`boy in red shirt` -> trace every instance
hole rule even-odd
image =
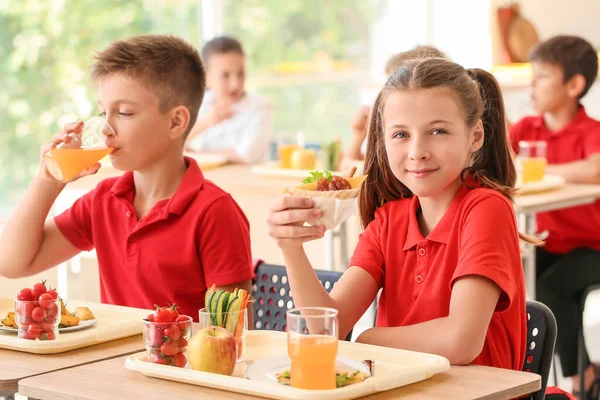
[[[598,57],[592,46],[582,38],[571,36],[558,36],[542,43],[534,49],[530,57],[533,73],[531,88],[531,101],[539,115],[524,118],[511,128],[511,140],[513,148],[517,153],[521,139],[547,142],[547,173],[562,176],[568,182],[600,184],[600,122],[589,117],[580,101],[595,81],[598,70]],[[600,201],[592,204],[538,214],[537,219],[538,230],[549,232],[545,246],[536,250],[537,286],[537,299],[546,304],[553,311],[558,325],[557,350],[560,356],[563,374],[577,378],[577,331],[582,327],[582,311],[579,304],[582,291],[588,286],[600,282]],[[595,374],[591,365],[586,371],[586,379],[589,385]],[[579,379],[573,379],[574,390],[579,391]]]
[[[443,355],[453,364],[476,364],[520,370],[524,367],[527,327],[525,290],[516,219],[510,198],[517,177],[507,137],[502,95],[497,82],[488,72],[478,69],[468,69],[441,58],[407,60],[392,74],[377,97],[370,120],[364,172],[367,176],[360,191],[359,210],[364,231],[361,235],[348,268],[329,295],[319,282],[303,249],[303,243],[324,236],[324,226],[304,226],[303,221],[319,218],[322,214],[311,199],[283,195],[273,207],[269,217],[270,233],[282,251],[295,304],[299,307],[330,307],[339,310],[339,337],[344,338],[382,289],[375,327],[364,332],[357,338],[359,342]]]
[[[69,124],[41,149],[41,161],[37,176],[16,208],[0,236],[0,248],[4,256],[0,262],[0,275],[11,278],[23,277],[39,273],[67,260],[83,250],[96,249],[100,272],[101,300],[106,303],[150,309],[156,304],[176,303],[182,312],[198,320],[198,310],[204,306],[204,293],[213,283],[227,290],[237,287],[251,291],[252,272],[248,221],[232,197],[204,178],[195,160],[183,156],[184,141],[195,122],[205,89],[205,73],[199,54],[193,46],[176,37],[151,34],[114,42],[96,56],[92,72],[93,81],[97,84],[100,114],[111,129],[102,129],[107,145],[113,149],[110,157],[115,168],[126,171],[121,177],[104,180],[93,190],[76,201],[70,209],[53,219],[46,219],[52,204],[66,185],[48,173],[43,155],[62,142],[70,142],[72,134],[81,133],[82,121]],[[77,178],[98,172],[100,163],[80,173]]]

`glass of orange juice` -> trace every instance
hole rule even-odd
[[[547,149],[547,143],[544,141],[519,141],[519,154],[517,158],[523,183],[539,181],[543,180],[547,163],[546,155]]]
[[[112,151],[112,148],[106,146],[105,139],[106,134],[115,134],[114,129],[102,118],[98,117],[94,117],[85,123],[81,133],[79,134],[69,134],[72,138],[71,142],[60,144],[45,154],[45,160],[48,171],[56,179],[63,182],[68,182],[77,176],[82,170],[92,167],[101,159]]]
[[[293,144],[279,144],[277,149],[279,158],[279,167],[288,169],[292,167],[291,160],[292,162],[292,154],[295,150],[300,149],[300,146]]]
[[[292,387],[315,390],[336,389],[336,371],[335,362],[338,351],[338,311],[332,308],[310,307],[292,309],[287,312],[288,354],[291,360],[290,378]]]

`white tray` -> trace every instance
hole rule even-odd
[[[518,195],[537,193],[559,189],[561,187],[565,184],[564,178],[554,175],[545,175],[541,181],[530,182],[522,184],[519,180],[516,184],[517,192]]]
[[[197,163],[201,170],[205,171],[218,168],[224,166],[227,162],[227,158],[223,155],[215,153],[198,153],[185,151],[184,153],[185,155],[195,159]],[[108,170],[117,171],[112,165],[110,158],[110,156],[105,156],[100,162],[103,169]]]
[[[138,353],[127,357],[125,364],[127,368],[152,377],[246,394],[276,399],[351,399],[407,385],[427,379],[436,374],[448,370],[450,365],[447,359],[441,356],[349,342],[340,341],[338,355],[355,360],[374,360],[373,376],[360,383],[333,390],[307,390],[294,388],[274,382],[270,384],[263,381],[246,379],[246,368],[255,361],[284,356],[287,354],[287,333],[272,331],[249,331],[246,336],[246,361],[237,364],[233,376],[228,376],[196,371],[189,368],[180,368],[154,364],[146,360],[146,353]]]
[[[281,168],[279,162],[280,161],[272,161],[262,164],[254,165],[251,170],[254,174],[265,177],[272,178],[280,178],[297,179],[299,180],[298,184],[300,184],[300,181],[309,176],[310,176],[310,172],[316,169],[309,170],[301,169]],[[332,171],[332,175],[338,175],[342,172],[338,171]]]
[[[152,311],[97,303],[68,300],[68,307],[74,309],[78,307],[88,307],[96,317],[97,323],[86,329],[67,332],[60,332],[55,340],[42,341],[18,338],[13,332],[0,331],[0,348],[38,354],[55,354],[127,337],[142,334],[142,320]],[[0,314],[2,318],[10,311],[14,311],[14,299],[0,299]]]

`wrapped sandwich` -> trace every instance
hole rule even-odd
[[[357,200],[360,190],[362,184],[366,178],[366,175],[358,176],[353,176],[356,172],[356,166],[338,175],[334,175],[328,171],[314,171],[310,173],[310,176],[303,180],[303,184],[298,186],[286,189],[286,193],[295,196],[312,198],[316,207],[322,211],[322,216],[320,219],[307,221],[309,225],[321,225],[326,227],[326,229],[332,229],[352,216],[357,211]]]

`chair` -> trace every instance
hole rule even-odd
[[[557,332],[556,320],[550,309],[544,304],[534,301],[527,301],[526,308],[528,321],[527,322],[527,338],[526,357],[523,368],[523,371],[535,373],[541,376],[541,389],[531,395],[531,399],[536,400],[543,400],[545,397],[549,374],[553,358]]]
[[[289,284],[285,267],[283,266],[260,263],[256,268],[253,283],[252,293],[253,297],[256,301],[253,305],[254,317],[254,325],[253,329],[259,329],[282,331],[286,331],[286,312],[294,307],[292,295]],[[330,271],[315,270],[318,278],[327,292],[330,292],[343,273]],[[352,332],[351,330],[345,340],[349,341],[351,337]]]

